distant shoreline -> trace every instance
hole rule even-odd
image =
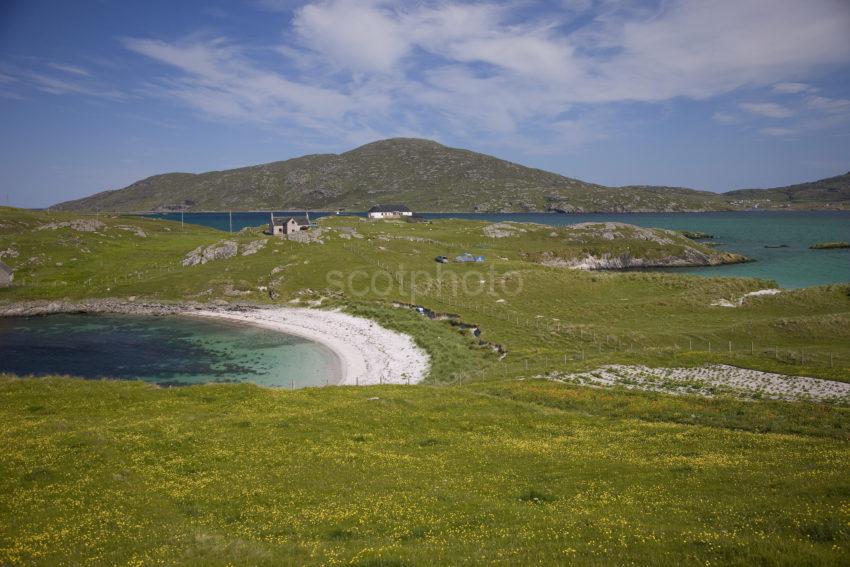
[[[492,211],[470,211],[448,210],[435,211],[427,210],[416,210],[415,214],[453,214],[476,215],[523,215],[527,214],[560,216],[605,215],[684,214],[762,213],[850,213],[850,208],[750,208],[744,209],[682,210],[673,211],[655,210],[627,211],[592,211],[570,212],[544,211],[510,211],[506,212]],[[259,214],[282,213],[312,213],[336,215],[336,209],[313,209],[279,208],[277,209],[247,210],[201,210],[183,211],[184,214]],[[180,211],[161,212],[151,211],[111,211],[103,210],[99,211],[63,209],[54,210],[50,207],[35,208],[29,207],[19,207],[24,210],[89,215],[136,215],[140,216],[161,215],[178,215]],[[359,211],[342,211],[338,216],[361,216],[367,214],[367,210]]]

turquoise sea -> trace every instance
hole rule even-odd
[[[808,246],[825,241],[850,241],[850,212],[783,212],[753,211],[749,212],[684,213],[631,213],[569,214],[523,213],[501,214],[427,213],[421,215],[429,219],[448,218],[463,218],[480,220],[530,222],[553,225],[566,225],[584,222],[619,221],[641,226],[704,232],[714,235],[719,249],[737,252],[756,260],[752,263],[725,266],[692,268],[675,268],[676,271],[711,276],[733,276],[756,277],[776,281],[781,287],[794,288],[845,282],[850,281],[850,250],[810,250]],[[185,213],[183,221],[229,231],[268,223],[269,212],[241,212],[230,215],[226,213]],[[181,214],[152,215],[179,221]],[[311,212],[311,218],[316,219],[332,213]]]
[[[165,385],[185,385],[210,382],[249,382],[262,385],[295,388],[338,383],[341,374],[337,356],[324,346],[301,338],[246,324],[181,316],[147,316],[62,314],[33,317],[0,318],[0,371],[24,375],[68,375],[87,378],[139,379]]]

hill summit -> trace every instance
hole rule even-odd
[[[334,209],[365,210],[377,203],[401,202],[418,211],[530,212],[534,211],[577,212],[699,211],[739,209],[724,195],[683,188],[644,186],[608,187],[521,165],[464,149],[451,148],[428,139],[394,138],[373,142],[340,154],[318,154],[236,169],[203,173],[170,173],[149,177],[123,188],[56,205],[56,209],[86,211],[98,210],[126,212],[179,210],[194,211],[233,210],[330,210]],[[748,194],[736,197],[743,203],[755,198]]]

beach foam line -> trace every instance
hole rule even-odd
[[[321,344],[333,351],[339,358],[342,377],[339,385],[411,384],[419,383],[427,376],[431,358],[407,335],[387,329],[368,319],[352,316],[339,311],[287,307],[244,311],[221,311],[205,310],[186,312],[187,315],[242,322],[301,337]]]

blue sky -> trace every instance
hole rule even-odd
[[[200,172],[285,159],[309,153],[340,152],[373,140],[397,136],[425,137],[598,183],[679,185],[716,191],[782,185],[844,173],[850,169],[850,8],[849,0],[676,0],[654,1],[573,0],[543,2],[330,0],[307,2],[280,0],[174,2],[0,0],[0,203],[36,207],[123,186],[147,176],[170,171]]]

